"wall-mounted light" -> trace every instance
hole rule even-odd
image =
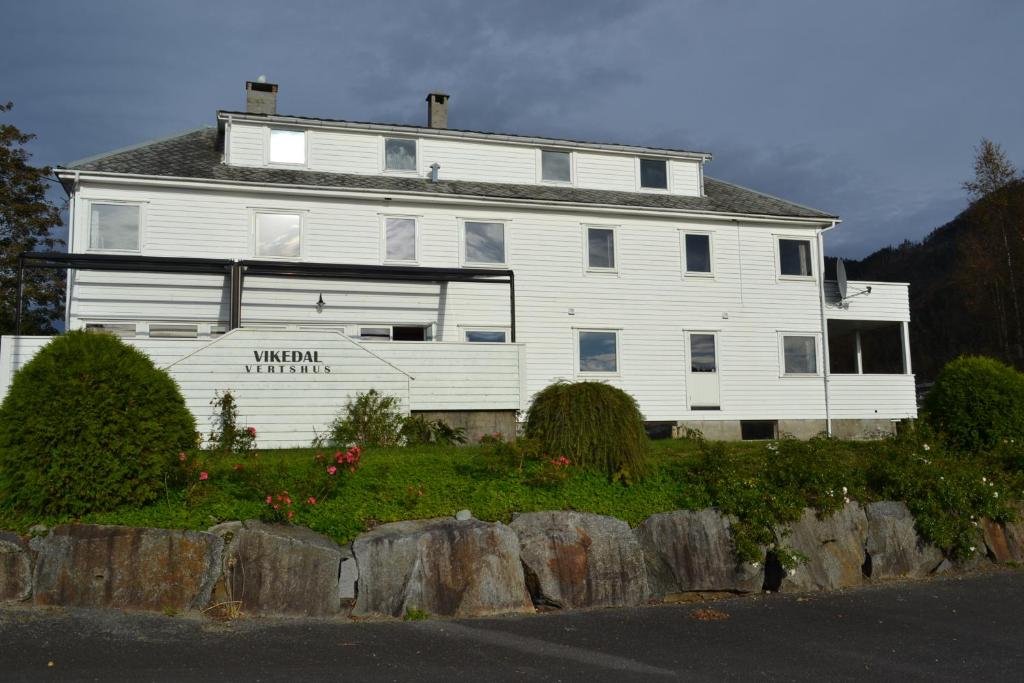
[[[322,293],[320,293],[318,300],[315,306],[317,313],[322,313],[325,306],[325,302],[323,298]]]

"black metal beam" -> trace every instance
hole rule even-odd
[[[516,304],[515,293],[514,274],[510,273],[509,278],[510,311],[510,341],[515,344],[516,341]]]
[[[229,322],[229,330],[238,329],[241,325],[241,313],[243,286],[244,268],[240,261],[231,265],[230,270]]]

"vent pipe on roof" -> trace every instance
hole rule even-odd
[[[448,127],[448,105],[449,95],[438,92],[428,93],[426,99],[428,106],[427,126],[431,128],[438,128],[443,129]]]
[[[261,75],[256,81],[246,81],[246,112],[250,114],[273,115],[277,113],[276,105],[278,89],[278,84],[266,83],[266,77]]]

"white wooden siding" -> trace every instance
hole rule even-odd
[[[574,328],[620,328],[620,372],[608,381],[634,394],[648,420],[709,419],[824,419],[824,382],[822,376],[782,377],[778,332],[818,335],[821,366],[821,323],[817,280],[780,280],[777,276],[776,235],[814,236],[814,229],[760,223],[658,219],[621,214],[600,222],[617,225],[617,273],[591,273],[584,268],[581,224],[595,222],[567,209],[533,210],[468,210],[463,206],[418,203],[398,196],[392,201],[281,197],[242,192],[138,189],[129,190],[88,183],[80,190],[83,199],[119,198],[146,203],[143,254],[249,258],[252,207],[304,211],[303,252],[307,261],[371,264],[381,263],[380,213],[417,216],[421,266],[454,267],[460,266],[460,219],[505,220],[510,268],[516,272],[517,341],[525,344],[527,398],[557,378],[574,379]],[[356,324],[435,324],[438,340],[461,341],[460,326],[509,327],[508,286],[471,283],[432,284],[247,279],[242,314],[243,325],[285,323],[353,331]],[[71,296],[71,327],[111,319],[227,321],[223,279],[106,273],[78,273]],[[685,333],[688,329],[718,332],[722,410],[690,411],[686,403]],[[871,295],[852,300],[850,312],[829,311],[829,317],[902,320],[909,317],[904,286],[878,286]],[[715,274],[710,278],[684,277],[679,232],[691,230],[712,236]],[[87,200],[76,202],[76,226],[87,226]],[[72,236],[75,250],[85,250],[84,227]],[[314,305],[322,293],[327,306],[318,314]],[[903,412],[914,410],[910,400]]]
[[[839,299],[836,281],[826,281],[826,314],[829,319],[846,320],[901,321],[909,322],[910,318],[908,283],[848,281],[848,297],[842,308],[838,304]],[[871,288],[870,294],[859,294],[866,291],[867,287]]]
[[[260,447],[307,446],[317,433],[324,434],[349,399],[373,389],[398,399],[401,410],[519,410],[523,407],[520,369],[523,346],[515,344],[427,343],[423,342],[359,343],[335,331],[310,329],[286,330],[249,328],[234,330],[214,340],[127,338],[123,340],[148,354],[157,366],[165,368],[176,382],[203,435],[213,430],[215,413],[211,401],[217,392],[230,390],[237,400],[240,424],[256,427]],[[5,396],[15,373],[53,338],[49,337],[5,337],[0,338],[0,397]],[[301,372],[301,363],[272,364],[285,372],[255,372],[256,360],[252,352],[270,349],[317,350],[322,372]]]
[[[837,419],[891,419],[916,417],[916,403],[914,375],[830,375],[830,395],[832,399],[832,418]]]
[[[532,184],[540,182],[540,145],[494,143],[478,140],[423,137],[418,142],[417,175],[426,176],[432,163],[440,164],[440,176],[444,179],[499,183]],[[373,175],[383,172],[383,133],[372,131],[309,129],[307,133],[308,169],[316,171]],[[636,154],[576,150],[575,154],[575,185],[582,188],[633,192],[637,190]],[[228,160],[234,166],[266,166],[268,156],[263,149],[269,139],[267,125],[234,121],[227,132]],[[671,193],[691,196],[700,196],[702,165],[698,160],[670,159]],[[407,137],[397,133],[394,137]]]

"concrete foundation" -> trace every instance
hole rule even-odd
[[[887,419],[833,419],[832,424],[832,434],[835,438],[849,440],[865,440],[878,439],[895,434],[897,422]],[[742,439],[741,420],[682,420],[677,422],[672,437],[681,437],[687,428],[699,430],[708,440],[734,441]],[[801,439],[808,439],[826,432],[826,421],[821,419],[793,420],[781,419],[777,421],[777,436]]]
[[[501,433],[506,440],[513,440],[517,432],[516,410],[482,410],[474,411],[467,410],[463,411],[414,411],[413,414],[420,416],[430,421],[441,420],[453,427],[462,427],[466,433],[467,443],[477,443],[481,437],[488,434]]]

